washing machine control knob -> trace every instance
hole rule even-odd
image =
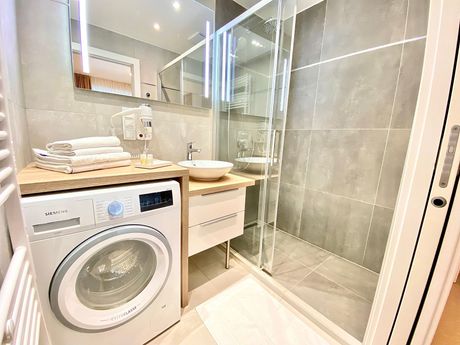
[[[108,214],[112,217],[117,217],[122,216],[124,209],[124,204],[118,201],[113,201],[108,204],[107,209]]]

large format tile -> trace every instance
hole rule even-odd
[[[311,129],[315,103],[319,67],[315,66],[291,72],[290,88],[287,114],[286,129]]]
[[[404,44],[404,48],[400,72],[396,94],[391,126],[393,128],[404,128],[409,129],[411,128],[417,102],[422,70],[423,66],[425,47],[425,39],[424,39]]]
[[[371,205],[324,193],[306,190],[304,198],[304,206],[301,220],[300,237],[305,240],[329,251],[361,265],[364,252],[367,235],[371,218],[372,209]]]
[[[307,9],[297,14],[296,18],[295,39],[293,53],[292,64],[293,68],[302,67],[319,61],[321,54],[321,48],[324,28],[324,24],[326,8],[326,1],[323,1],[318,4]]]
[[[428,17],[430,0],[409,0],[408,16],[407,21],[406,38],[412,38],[421,36],[426,35],[427,31]]]
[[[371,307],[371,303],[357,296],[356,294],[313,272],[292,289],[292,292],[318,311],[359,340],[362,340],[366,328]]]
[[[47,143],[59,140],[72,139],[88,136],[97,136],[99,133],[97,127],[96,116],[91,114],[77,113],[73,113],[57,111],[27,109],[26,111],[28,124],[31,135],[29,139],[31,147],[44,149]]]
[[[254,264],[257,264],[259,256],[260,248],[260,228],[253,226],[244,229],[243,235],[237,237],[231,240],[231,247],[234,249],[245,258]]]
[[[303,265],[297,261],[293,260],[288,257],[283,253],[275,250],[274,262],[271,273],[273,279],[286,287],[286,288],[291,289],[313,271]]]
[[[192,310],[182,316],[181,321],[169,329],[147,344],[150,345],[164,345],[168,344],[183,345],[216,345],[216,343],[209,332],[196,311]]]
[[[399,68],[402,45],[391,47],[353,56],[323,64],[320,67],[315,115],[313,121],[313,128],[331,129],[342,128],[383,128],[388,127],[391,114]]]
[[[305,182],[305,178],[308,155],[310,139],[310,131],[300,130],[286,130],[283,149],[283,156],[281,172],[281,182],[303,187]]]
[[[279,197],[276,227],[298,237],[299,232],[301,213],[302,213],[303,195],[304,191],[303,188],[293,185],[281,183],[279,191]]]
[[[199,268],[191,261],[189,261],[188,270],[189,268],[189,291],[193,290],[198,287],[201,286],[209,281],[209,280]]]
[[[327,5],[322,60],[344,55],[350,53],[398,41],[403,39],[406,19],[407,7],[407,0],[355,0],[351,1],[345,0],[328,0]]]
[[[377,191],[378,180],[382,162],[387,132],[382,130],[321,130],[312,132],[312,136],[306,188],[327,192],[367,202],[373,202]]]
[[[280,344],[287,345],[308,344],[325,345],[329,343],[299,317],[278,298],[268,291],[254,278],[247,278],[198,307],[197,311],[218,344],[223,345],[245,345]]]
[[[390,208],[394,208],[399,190],[407,149],[407,147],[410,135],[410,130],[390,130],[382,168],[378,191],[376,200],[376,204],[382,206]]]
[[[330,253],[303,241],[300,241],[300,244],[294,249],[290,255],[290,259],[291,258],[296,260],[303,265],[311,269],[315,269],[330,257],[331,255]]]
[[[315,272],[322,275],[326,278],[340,285],[353,291],[360,296],[371,302],[373,301],[374,296],[378,280],[378,274],[370,271],[358,265],[334,256],[325,261]]]
[[[388,237],[392,222],[393,210],[376,206],[375,206],[367,245],[363,265],[368,268],[376,272],[380,272],[381,267],[388,240]]]
[[[196,254],[190,257],[189,260],[190,261],[196,265],[197,267],[201,268],[218,263],[223,263],[224,261],[225,255],[223,251],[217,248],[214,248],[214,247]]]
[[[275,254],[274,263],[281,263],[287,261],[291,262],[295,261],[312,270],[316,268],[328,258],[332,255],[328,252],[312,245],[298,238],[291,236],[279,235],[283,233],[278,231],[275,240]]]

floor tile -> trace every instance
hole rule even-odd
[[[146,345],[166,345],[205,344],[216,344],[210,335],[200,317],[196,311],[193,310],[183,315],[180,322],[170,328],[150,342]],[[201,337],[203,338],[203,342],[199,342]],[[207,333],[202,330],[203,326]]]
[[[310,269],[314,269],[331,255],[330,253],[308,243],[293,236],[286,235],[284,232],[278,231],[276,236],[275,245],[276,250],[275,255],[275,264],[278,259],[278,264],[281,260],[286,261],[290,261],[294,260],[300,263],[304,266]]]
[[[353,291],[360,296],[371,302],[373,301],[374,295],[378,280],[378,274],[370,271],[360,266],[353,263],[337,257],[331,257],[322,264],[318,268],[315,272],[340,285]]]
[[[189,260],[195,264],[198,268],[204,267],[208,265],[218,263],[220,262],[224,263],[225,257],[225,255],[223,251],[215,247],[208,250],[201,252],[190,257]]]
[[[361,298],[349,290],[344,288],[320,275],[313,272],[292,289],[292,292],[329,319],[359,340],[362,340],[366,328],[371,307],[371,303]]]
[[[193,290],[198,287],[209,281],[208,277],[205,276],[192,261],[189,261],[189,291]]]
[[[277,261],[278,256],[284,256],[282,252],[275,251],[275,260],[274,264],[272,268],[272,277],[274,280],[288,288],[292,287],[304,279],[307,275],[311,273],[311,270],[300,263],[294,260],[283,260]]]
[[[303,322],[288,308],[269,292],[254,278],[249,278],[241,281],[225,291],[198,307],[197,311],[215,339],[221,345],[272,345],[276,344],[291,345],[301,345],[305,344],[318,345],[328,345],[327,341],[316,332],[307,324]]]

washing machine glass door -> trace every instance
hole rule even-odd
[[[158,231],[150,227],[139,225],[124,225],[104,231],[88,239],[73,250],[63,261],[58,268],[51,283],[50,292],[50,301],[53,312],[62,323],[73,329],[88,332],[98,332],[116,327],[126,322],[140,312],[152,302],[161,290],[168,278],[171,267],[171,249],[165,237]]]

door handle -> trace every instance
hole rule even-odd
[[[460,125],[456,125],[451,128],[449,136],[448,146],[446,152],[439,182],[439,186],[442,188],[446,188],[449,180],[455,155],[460,132]]]

